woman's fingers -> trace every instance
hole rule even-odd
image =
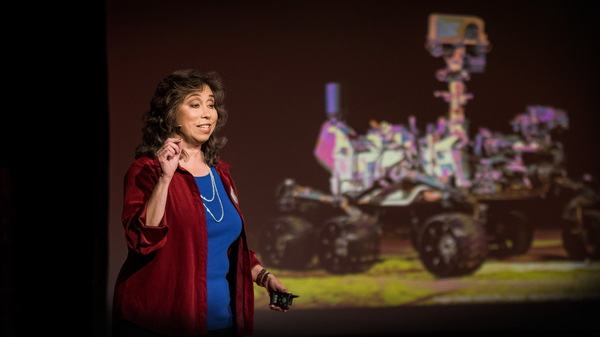
[[[157,158],[161,161],[169,161],[177,154],[175,150],[172,148],[167,146],[162,148],[157,152]]]
[[[172,148],[178,155],[181,151],[182,147],[182,140],[180,139],[171,138],[167,139],[163,147],[170,148]]]
[[[266,289],[269,294],[273,291],[277,291],[285,293],[289,292],[286,288],[274,275],[270,274],[267,279],[266,285]],[[270,305],[270,309],[275,311],[286,312],[288,311],[274,305]]]
[[[175,140],[175,144],[176,144],[179,150],[179,153],[181,153],[183,146],[183,140],[178,138],[178,139]]]
[[[162,147],[157,151],[156,156],[160,164],[164,174],[168,177],[171,177],[177,168],[178,164],[179,157],[182,151],[183,142],[182,139],[176,138],[168,138],[164,143]]]
[[[157,151],[157,157],[162,158],[167,158],[167,160],[171,160],[174,157],[181,154],[182,146],[182,139],[168,138],[165,142],[163,146]]]
[[[270,305],[270,309],[274,311],[285,312],[287,312],[287,310],[283,310],[283,309],[279,307],[274,305]]]

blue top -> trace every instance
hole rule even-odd
[[[202,177],[194,177],[202,197],[213,201],[202,200],[205,206],[208,242],[207,259],[207,330],[223,329],[233,325],[233,316],[231,311],[229,287],[226,275],[229,269],[229,263],[227,252],[230,246],[240,235],[242,227],[241,219],[236,209],[230,200],[229,195],[225,190],[215,168],[210,168],[218,191],[214,192],[210,174]],[[214,218],[221,221],[217,222]],[[221,202],[223,210],[221,210]],[[210,210],[210,214],[206,207]]]

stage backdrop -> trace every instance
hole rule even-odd
[[[220,134],[229,140],[220,157],[232,165],[231,172],[238,186],[240,205],[245,217],[251,248],[260,253],[267,243],[264,239],[270,221],[278,216],[276,188],[289,177],[299,184],[331,195],[330,173],[313,155],[323,123],[327,120],[326,83],[339,83],[345,122],[359,135],[367,135],[380,122],[409,126],[409,116],[416,116],[416,126],[424,137],[428,123],[437,123],[439,117],[448,115],[448,103],[441,97],[434,97],[434,91],[448,90],[447,83],[436,80],[436,71],[446,67],[443,57],[435,57],[425,48],[429,14],[438,13],[476,16],[484,20],[489,46],[484,73],[474,73],[464,82],[473,96],[464,106],[471,141],[481,127],[507,135],[516,133],[509,122],[520,114],[526,114],[528,106],[554,107],[568,113],[568,129],[559,136],[565,152],[567,175],[580,182],[584,173],[600,173],[598,161],[597,97],[598,53],[595,43],[597,31],[585,6],[562,2],[525,3],[521,2],[377,1],[362,2],[332,1],[256,2],[138,1],[107,1],[107,38],[110,116],[110,179],[108,304],[110,308],[114,282],[127,253],[120,219],[123,175],[134,160],[134,150],[141,137],[141,117],[159,80],[175,70],[192,68],[220,73],[227,88],[225,104],[231,118]],[[382,218],[378,257],[361,271],[335,272],[320,265],[317,240],[297,248],[310,257],[305,268],[264,264],[286,284],[288,290],[301,296],[294,300],[293,310],[338,308],[391,307],[404,305],[433,306],[461,303],[499,303],[561,301],[575,301],[599,297],[600,263],[570,259],[562,244],[559,217],[530,222],[535,225],[531,247],[524,253],[505,255],[492,252],[478,269],[463,276],[440,278],[423,266],[406,225],[408,213]],[[256,310],[267,310],[267,299],[262,289],[257,288]],[[541,200],[521,212],[557,207]]]

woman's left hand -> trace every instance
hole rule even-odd
[[[266,290],[270,297],[271,292],[273,291],[277,291],[285,293],[289,292],[288,291],[284,285],[272,274],[269,274],[264,284]],[[289,310],[283,310],[283,309],[279,307],[274,305],[269,305],[270,309],[276,311],[286,312]]]

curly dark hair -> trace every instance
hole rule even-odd
[[[186,96],[193,92],[201,91],[205,83],[212,91],[215,99],[214,105],[218,114],[218,118],[215,131],[201,147],[206,164],[212,168],[219,163],[219,150],[225,145],[227,138],[215,138],[215,132],[224,126],[228,118],[228,114],[223,105],[225,89],[220,77],[216,72],[203,73],[197,70],[179,70],[167,76],[158,84],[150,103],[150,109],[143,114],[142,142],[136,147],[135,158],[145,156],[156,159],[156,153],[168,138],[173,136],[177,128],[177,111],[183,102]],[[181,156],[187,157],[185,150]]]

